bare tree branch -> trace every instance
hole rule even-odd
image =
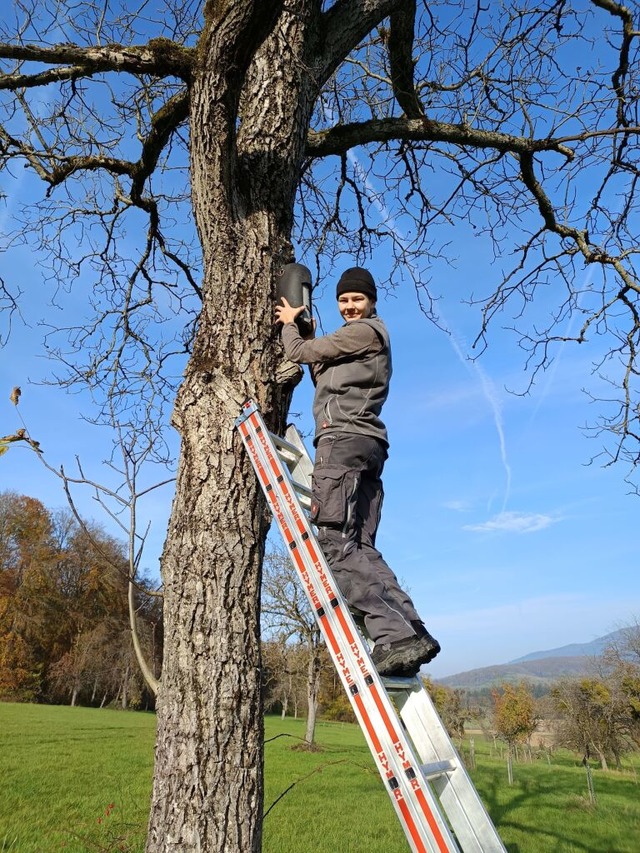
[[[62,65],[71,64],[72,67],[53,69],[33,75],[16,73],[0,75],[0,89],[15,90],[43,85],[64,80],[71,80],[107,71],[122,71],[137,75],[147,74],[159,77],[176,76],[188,82],[193,64],[194,49],[180,46],[168,39],[158,38],[150,41],[147,45],[139,46],[110,45],[106,47],[84,47],[63,44],[49,47],[0,43],[0,59],[15,59],[23,61]]]
[[[531,139],[523,136],[484,130],[464,124],[457,125],[436,121],[424,117],[419,119],[392,118],[347,124],[340,124],[324,131],[310,131],[307,143],[307,154],[311,157],[323,157],[343,153],[357,146],[375,143],[386,143],[399,140],[419,142],[444,142],[481,149],[489,148],[504,152],[556,151],[569,160],[573,158],[573,152],[562,143],[551,138]]]
[[[415,86],[413,50],[415,36],[416,0],[405,0],[390,16],[390,27],[388,41],[390,68],[390,73],[394,94],[398,103],[408,118],[418,119],[425,113]]]

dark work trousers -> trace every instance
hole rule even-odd
[[[318,528],[318,539],[339,587],[351,608],[362,613],[367,631],[373,640],[382,643],[393,642],[416,634],[412,622],[421,620],[411,600],[399,585],[397,579],[375,546],[383,499],[382,472],[387,453],[385,445],[373,437],[347,433],[322,436],[317,445],[313,477],[312,520]]]

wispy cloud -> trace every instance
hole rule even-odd
[[[456,499],[443,502],[443,507],[450,510],[457,512],[466,512],[472,510],[472,503],[467,500],[454,500]]]
[[[478,532],[507,532],[520,534],[533,532],[544,529],[558,522],[561,518],[543,514],[511,512],[502,512],[482,523],[474,525],[465,525],[463,529]]]

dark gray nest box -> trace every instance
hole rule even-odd
[[[305,306],[305,310],[299,316],[296,321],[302,335],[306,335],[312,331],[311,317],[312,313],[311,298],[312,282],[310,270],[304,265],[296,263],[289,263],[283,267],[278,280],[276,290],[277,303],[280,304],[283,296],[292,307]]]

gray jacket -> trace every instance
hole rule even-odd
[[[372,436],[388,446],[387,430],[379,415],[387,397],[392,368],[389,335],[384,323],[376,314],[369,318],[350,321],[332,334],[308,340],[302,338],[295,323],[283,325],[282,340],[287,357],[293,362],[310,364],[313,379],[316,389],[313,407],[316,429],[314,444],[325,434],[346,432]]]

